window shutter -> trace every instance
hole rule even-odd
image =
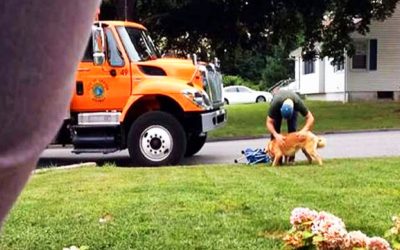
[[[369,66],[369,70],[377,70],[377,39],[371,39],[370,42],[370,49]]]

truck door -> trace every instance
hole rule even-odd
[[[131,93],[131,78],[129,60],[124,52],[123,47],[116,35],[115,30],[111,27],[104,27],[105,43],[105,62],[101,65],[94,65],[93,60],[93,44],[91,38],[88,44],[85,54],[78,68],[75,91],[71,105],[71,112],[108,111],[112,110],[121,111],[125,105]]]

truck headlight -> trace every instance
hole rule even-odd
[[[182,94],[187,98],[198,106],[205,109],[210,109],[210,100],[207,93],[205,91],[201,91],[194,89],[186,89],[182,91]]]

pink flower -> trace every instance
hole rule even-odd
[[[303,208],[299,207],[301,208],[295,208],[292,212],[290,218],[290,222],[293,226],[294,228],[298,229],[302,228],[304,229],[311,228],[311,224],[313,220],[317,217],[318,213],[315,211],[308,208]]]
[[[329,213],[322,211],[317,216],[314,220],[313,222],[312,231],[315,233],[326,233],[328,229],[332,227],[336,229],[344,232],[347,233],[345,229],[345,225],[341,219]]]
[[[367,236],[363,233],[360,231],[351,231],[345,236],[343,245],[343,249],[346,250],[353,250],[353,248],[366,248],[369,240],[368,236]]]
[[[325,212],[320,212],[314,221],[312,227],[312,231],[317,237],[315,243],[318,247],[318,249],[338,249],[343,245],[347,232],[345,228],[345,225],[341,219],[329,213]]]
[[[380,237],[373,237],[371,238],[370,238],[367,246],[368,248],[368,250],[392,250],[388,242],[384,239]]]

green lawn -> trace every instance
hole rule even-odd
[[[400,128],[400,104],[393,102],[377,102],[347,103],[331,102],[307,101],[306,104],[314,115],[316,119],[314,131],[319,133],[326,132],[373,129],[394,128]],[[225,127],[210,132],[210,138],[233,137],[261,136],[266,134],[265,121],[269,104],[262,103],[260,104],[234,105],[227,105],[228,115],[228,122]],[[300,118],[299,125],[303,124]],[[285,122],[283,125],[286,126]]]
[[[109,167],[51,171],[35,174],[24,191],[5,226],[0,242],[0,249],[60,249],[70,245],[87,246],[93,249],[279,249],[282,245],[280,238],[289,227],[289,216],[292,209],[299,206],[304,206],[318,210],[326,210],[342,218],[350,230],[362,230],[370,236],[383,234],[391,225],[391,216],[400,212],[400,158],[383,158],[385,159],[345,160],[327,160],[324,167],[300,165],[294,167],[274,168],[260,165],[256,167],[243,165],[225,165],[186,167],[144,168],[123,168]],[[108,223],[102,224],[98,220],[106,215]]]

